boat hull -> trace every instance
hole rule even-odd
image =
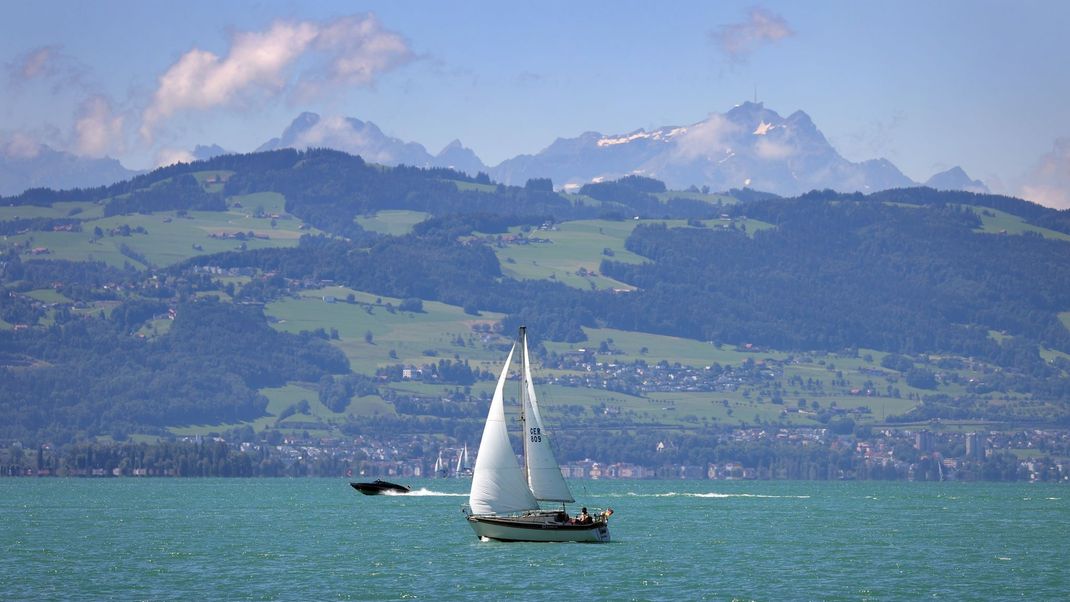
[[[399,494],[409,493],[411,490],[408,486],[400,485],[378,480],[371,483],[361,483],[351,482],[350,485],[358,491],[366,495]]]
[[[611,541],[607,522],[600,519],[587,525],[556,521],[551,515],[538,514],[533,515],[511,516],[473,515],[468,516],[469,523],[480,539],[513,542],[560,542],[605,543]]]

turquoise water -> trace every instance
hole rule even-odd
[[[1057,485],[945,483],[617,481],[573,482],[577,497],[589,507],[614,507],[611,545],[479,543],[460,514],[469,482],[452,480],[413,480],[416,495],[368,497],[358,494],[342,479],[251,480],[115,479],[52,479],[0,479],[0,600],[72,600],[391,600],[515,599],[534,600],[837,600],[1002,599],[1065,600],[1070,592],[1070,488]]]

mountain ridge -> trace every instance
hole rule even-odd
[[[126,168],[117,160],[109,157],[99,158],[82,157],[41,144],[33,153],[0,153],[0,196],[15,195],[32,188],[51,188],[60,189],[83,188],[105,185],[131,178],[145,172]]]
[[[744,102],[723,113],[711,112],[706,119],[685,126],[669,125],[649,130],[637,129],[618,135],[588,130],[574,137],[558,137],[541,151],[517,155],[492,166],[486,165],[474,151],[455,139],[435,155],[419,142],[406,141],[386,133],[375,123],[352,117],[324,116],[308,111],[300,113],[281,133],[260,145],[255,151],[318,148],[341,150],[377,164],[451,168],[473,176],[481,171],[502,184],[522,185],[530,178],[550,178],[559,189],[578,190],[583,184],[630,175],[654,177],[677,189],[704,185],[716,190],[749,188],[791,197],[815,189],[866,193],[918,185],[885,157],[852,162],[840,155],[805,111],[797,110],[785,117],[761,103]],[[0,195],[12,195],[31,187],[71,188],[107,184],[141,173],[126,169],[115,159],[89,160],[42,147],[51,153],[59,153],[67,163],[41,152],[41,161],[14,164],[15,158],[0,156]],[[932,176],[925,184],[937,189],[989,192],[982,181],[971,179],[959,166]],[[218,145],[197,145],[190,155],[202,160],[228,152]]]

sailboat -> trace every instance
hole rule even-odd
[[[440,450],[433,469],[433,478],[440,478],[444,477],[448,475],[448,466],[444,461],[442,457],[441,451]]]
[[[460,477],[469,475],[472,472],[469,464],[469,457],[467,444],[465,444],[462,451],[458,457],[455,472],[455,476]]]
[[[580,519],[569,518],[564,505],[575,501],[551,449],[548,434],[544,428],[532,382],[525,327],[521,326],[517,340],[510,351],[497,382],[476,459],[468,504],[463,510],[470,525],[481,540],[554,542],[609,542],[608,518],[612,510],[593,516],[587,516],[585,507]],[[524,444],[523,467],[519,464],[509,439],[504,407],[504,388],[514,357],[519,350],[522,367],[520,376],[521,424]],[[561,502],[561,509],[542,509],[540,502]]]

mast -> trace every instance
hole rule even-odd
[[[527,402],[527,388],[526,384],[528,360],[525,352],[526,346],[526,326],[519,326],[518,343],[521,350],[520,358],[521,368],[519,382],[520,421],[522,445],[522,455],[520,465],[526,482],[530,482],[529,477],[528,457],[529,457],[526,414]]]

